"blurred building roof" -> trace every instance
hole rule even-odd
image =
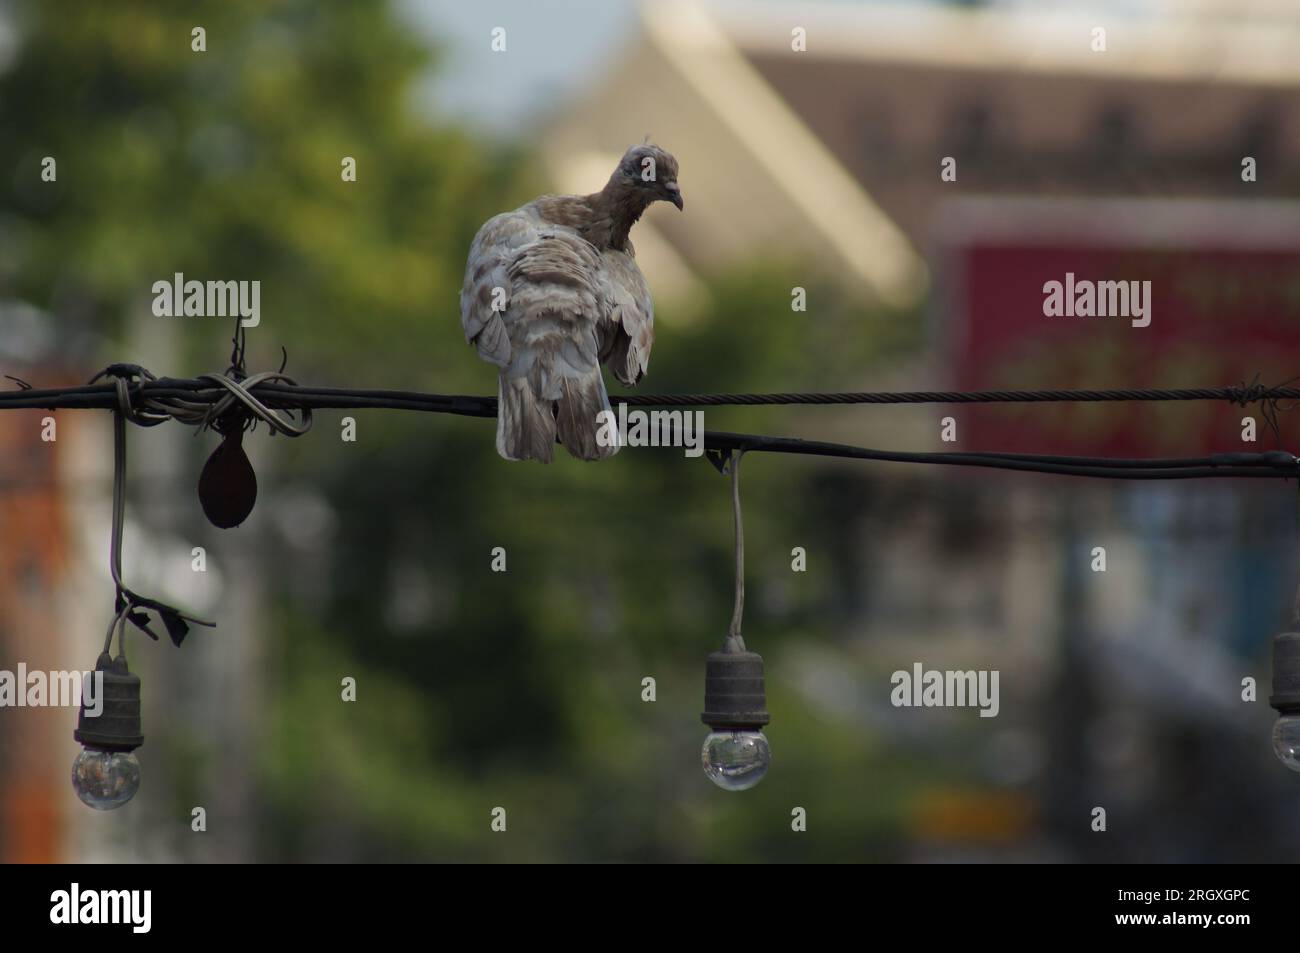
[[[1300,192],[1300,121],[1300,99],[1288,95],[1300,82],[1300,10],[1276,3],[1198,3],[1159,8],[1149,16],[888,4],[750,3],[667,0],[641,6],[642,27],[628,49],[550,131],[543,146],[562,188],[588,192],[603,180],[618,154],[648,133],[679,157],[689,216],[655,208],[636,241],[657,289],[688,281],[692,271],[795,247],[868,298],[898,305],[917,301],[927,286],[926,266],[916,249],[925,247],[938,207],[957,190],[938,176],[943,156],[957,157],[960,194],[1241,196],[1240,159],[1252,155],[1260,168],[1248,198]],[[1106,28],[1106,52],[1093,52],[1093,28]],[[806,30],[806,52],[792,49],[791,30]]]
[[[760,260],[794,244],[829,271],[857,281],[868,295],[897,305],[915,299],[925,285],[924,264],[901,231],[781,95],[767,83],[706,8],[691,2],[666,2],[642,6],[642,29],[632,46],[605,77],[571,108],[543,145],[562,187],[590,192],[593,181],[573,182],[574,157],[599,157],[608,171],[626,147],[648,135],[675,153],[683,168],[682,185],[690,213],[688,226],[656,208],[646,219],[651,228],[638,231],[638,253],[651,246],[647,272],[657,278],[656,237],[644,233],[659,230],[682,257],[697,267],[719,266],[741,258]]]

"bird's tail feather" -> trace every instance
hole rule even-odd
[[[521,460],[534,459],[548,464],[552,460],[556,434],[556,421],[551,401],[537,398],[526,377],[507,378],[504,374],[499,376],[497,443],[498,454],[509,460]]]
[[[618,452],[617,428],[611,425],[601,426],[604,419],[600,415],[611,410],[602,375],[598,366],[582,377],[563,377],[560,381],[561,394],[557,405],[556,420],[560,441],[572,456],[589,461],[607,458]],[[602,440],[601,436],[616,438]]]

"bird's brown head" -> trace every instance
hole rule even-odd
[[[678,181],[678,163],[674,156],[658,146],[646,143],[633,146],[627,150],[606,187],[607,191],[613,189],[626,197],[641,202],[643,208],[656,201],[668,201],[681,210],[685,207]]]

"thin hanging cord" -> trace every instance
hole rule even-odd
[[[204,621],[158,600],[142,596],[125,586],[122,577],[122,549],[124,529],[126,486],[126,424],[128,420],[144,426],[153,426],[163,422],[169,417],[132,406],[128,378],[150,379],[152,375],[142,368],[129,365],[114,365],[98,375],[112,377],[118,403],[113,409],[114,425],[113,507],[110,543],[110,571],[115,589],[115,617],[106,637],[105,652],[110,652],[113,632],[118,631],[118,656],[125,660],[125,625],[128,621],[156,641],[159,637],[150,627],[146,609],[158,614],[175,644],[179,646],[187,633],[190,622],[212,628],[216,623]]]
[[[1292,620],[1293,628],[1300,627],[1300,584],[1297,588],[1293,605],[1293,613]],[[1300,485],[1298,485],[1297,500],[1297,506],[1294,513],[1294,522],[1293,535],[1300,537]]]
[[[743,650],[743,641],[741,630],[744,602],[744,539],[739,477],[740,465],[745,450],[737,450],[732,456],[730,463],[735,534],[735,593],[733,613],[729,630],[729,638],[736,640]]]
[[[110,629],[104,652],[110,652],[113,630],[118,628],[118,644],[119,656],[125,658],[124,638],[125,634],[124,620],[130,610],[130,602],[125,597],[121,574],[121,552],[124,520],[125,500],[126,436],[126,420],[122,413],[114,411],[114,470],[113,507],[110,546],[110,571],[115,587],[115,603],[119,608],[118,614]]]
[[[111,646],[113,635],[117,631],[119,626],[124,626],[124,621],[129,609],[129,605],[124,605],[112,621],[107,631],[103,649],[103,654],[111,654]],[[119,646],[121,643],[121,638],[119,635]]]
[[[110,566],[111,574],[119,599],[124,588],[121,576],[121,550],[124,520],[125,498],[126,436],[125,418],[123,414],[114,412],[114,441],[113,502],[112,525],[110,544]]]

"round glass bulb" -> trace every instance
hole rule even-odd
[[[1277,756],[1285,766],[1300,773],[1300,714],[1286,714],[1280,716],[1275,723],[1272,734],[1273,747]]]
[[[98,810],[111,810],[120,807],[132,799],[139,789],[141,776],[139,762],[132,751],[107,751],[86,747],[75,759],[72,768],[72,780],[74,789],[82,802]]]
[[[770,747],[764,734],[757,730],[724,730],[711,732],[705,739],[702,752],[702,763],[705,774],[713,783],[727,791],[739,791],[751,788],[760,782],[767,772],[771,758]]]

